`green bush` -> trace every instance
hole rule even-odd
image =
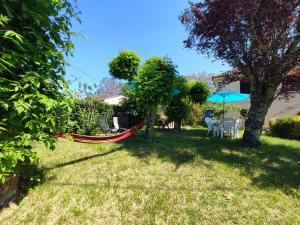
[[[192,101],[192,102],[197,103],[201,105],[201,104],[205,103],[210,93],[209,89],[206,83],[205,83],[201,81],[192,81],[191,80],[190,85],[189,95]]]
[[[90,97],[82,100],[76,100],[75,103],[74,110],[73,108],[72,120],[74,123],[73,131],[80,134],[85,134],[87,135],[100,133],[101,132],[98,121],[100,115],[103,115],[107,120],[109,124],[111,124],[114,113],[113,111],[113,107],[109,105],[98,99]]]
[[[187,118],[187,117],[189,113],[189,106],[186,102],[179,98],[173,98],[172,100],[166,108],[165,115],[172,121],[181,121]]]
[[[4,182],[7,177],[14,173],[24,173],[23,166],[37,161],[36,153],[32,151],[30,146],[33,141],[39,141],[45,143],[48,148],[54,149],[56,137],[51,135],[64,128],[63,124],[57,124],[56,112],[60,111],[61,118],[65,118],[70,112],[72,101],[68,87],[68,83],[64,76],[65,72],[66,58],[72,52],[73,46],[71,38],[73,32],[71,30],[72,24],[78,17],[77,7],[72,1],[64,0],[48,1],[32,0],[10,1],[1,1],[0,8],[0,87],[0,183]]]
[[[189,112],[187,116],[184,120],[184,124],[192,126],[199,125],[201,124],[201,122],[203,115],[202,110],[202,106],[198,104],[191,104]]]
[[[128,113],[128,122],[129,126],[133,126],[140,122],[144,120],[145,116],[145,114],[141,111],[138,110],[137,104],[133,99],[129,99],[124,101],[123,102],[121,106],[121,112],[125,112]]]
[[[291,139],[295,139],[300,140],[300,116],[298,115],[292,117],[286,116],[271,119],[269,123],[270,127],[270,131],[272,136],[278,137]]]

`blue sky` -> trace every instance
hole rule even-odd
[[[77,86],[78,81],[91,84],[94,83],[99,83],[102,78],[109,76],[108,66],[108,62],[122,50],[129,49],[136,51],[144,60],[153,55],[167,56],[178,66],[178,70],[181,75],[188,75],[204,71],[211,73],[217,73],[225,71],[230,68],[221,62],[203,55],[199,54],[193,49],[185,49],[182,42],[187,36],[186,30],[177,18],[188,5],[188,0],[79,0],[78,5],[82,13],[81,18],[83,24],[74,23],[73,28],[76,32],[82,32],[88,39],[73,38],[75,46],[74,56],[68,59],[71,66],[67,68],[67,79],[73,80],[73,76],[77,77],[77,81],[72,84],[72,87]]]

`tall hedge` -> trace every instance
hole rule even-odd
[[[112,119],[114,114],[113,107],[96,98],[85,98],[87,99],[77,100],[76,99],[72,115],[71,117],[74,125],[73,128],[73,132],[75,132],[81,134],[87,134],[85,135],[96,134],[101,133],[101,130],[99,126],[99,118],[100,116],[104,116],[109,124],[110,126],[112,123]]]

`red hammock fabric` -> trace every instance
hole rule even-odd
[[[92,144],[111,142],[116,142],[127,138],[133,135],[133,134],[144,126],[144,123],[140,123],[125,131],[114,135],[106,136],[93,136],[81,135],[73,133],[70,134],[72,137],[74,141],[86,143],[94,143]]]

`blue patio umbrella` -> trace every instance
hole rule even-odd
[[[180,94],[181,92],[181,90],[177,88],[176,88],[172,90],[172,96],[176,96]]]
[[[207,100],[208,102],[223,103],[223,120],[224,118],[224,104],[227,102],[231,102],[244,101],[249,99],[250,95],[248,94],[242,94],[237,92],[227,91],[219,91],[221,92],[217,92],[210,95]]]
[[[134,81],[130,81],[126,84],[130,87],[128,88],[134,89],[136,87],[136,83]]]

